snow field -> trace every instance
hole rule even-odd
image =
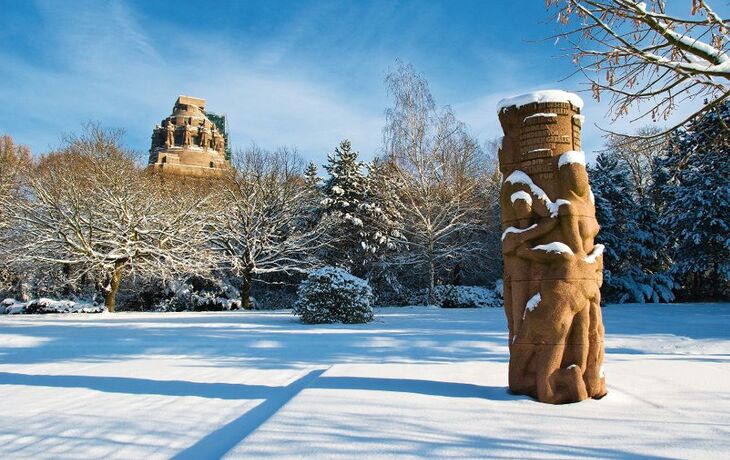
[[[377,309],[373,324],[303,326],[288,311],[272,312],[177,313],[19,316],[0,317],[0,386],[4,419],[0,429],[0,458],[256,458],[461,457],[618,458],[637,457],[718,458],[730,451],[730,330],[730,305],[699,305],[623,305],[604,308],[607,337],[606,373],[610,392],[604,399],[563,406],[544,405],[506,392],[507,365],[506,326],[501,309],[445,309],[418,307]]]

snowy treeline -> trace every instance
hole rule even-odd
[[[730,294],[730,131],[726,123],[730,120],[730,105],[726,103],[720,109],[709,112],[661,141],[651,138],[652,130],[642,132],[643,138],[633,139],[610,137],[606,150],[598,155],[596,164],[590,167],[592,185],[596,200],[597,217],[602,228],[597,240],[606,245],[604,295],[610,301],[619,302],[670,301],[676,297],[680,300],[707,299],[726,299]]]
[[[234,155],[231,171],[221,177],[201,179],[164,176],[147,169],[124,147],[120,133],[88,125],[80,135],[69,137],[59,149],[32,161],[8,140],[3,168],[0,268],[0,295],[24,300],[42,297],[95,300],[113,310],[118,302],[124,308],[180,310],[187,301],[197,309],[216,309],[293,306],[296,287],[316,267],[336,266],[368,281],[379,304],[437,303],[437,287],[455,285],[493,286],[501,274],[497,198],[499,183],[495,161],[447,108],[437,108],[425,79],[403,64],[387,78],[395,104],[388,110],[383,153],[365,164],[349,141],[343,140],[323,165],[304,164],[294,148],[281,148],[271,151],[254,145]]]
[[[493,288],[502,274],[498,197],[501,181],[492,147],[480,145],[448,107],[438,108],[424,78],[407,65],[400,65],[386,79],[394,103],[386,111],[383,148],[373,161],[364,163],[351,143],[344,139],[322,165],[305,164],[292,147],[271,151],[255,146],[234,154],[232,170],[220,177],[203,179],[160,175],[141,166],[136,156],[124,147],[120,133],[89,125],[80,135],[69,137],[59,149],[34,160],[6,136],[0,142],[0,296],[24,302],[42,297],[101,302],[113,310],[118,300],[121,308],[169,310],[291,307],[295,304],[296,288],[314,269],[333,265],[367,281],[378,305],[438,303],[447,306],[492,306],[499,301],[491,292],[465,286]],[[660,143],[613,137],[590,170],[601,231],[599,241],[606,245],[604,297],[614,302],[728,297],[730,293],[730,160],[727,130],[728,106],[720,113],[712,112]]]

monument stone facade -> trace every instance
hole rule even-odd
[[[226,137],[222,129],[210,120],[206,114],[204,99],[180,95],[174,105],[172,113],[153,129],[149,160],[149,167],[165,173],[181,175],[202,177],[220,174],[229,168],[229,163],[226,157]]]
[[[504,268],[504,304],[509,330],[509,386],[512,393],[529,395],[543,402],[557,404],[575,402],[590,398],[600,398],[606,394],[605,376],[603,372],[604,336],[600,302],[600,287],[602,283],[603,246],[593,242],[600,228],[596,220],[594,200],[587,175],[585,157],[580,148],[580,131],[584,119],[580,112],[584,103],[577,95],[557,90],[551,90],[505,99],[498,105],[498,115],[504,134],[499,154],[499,165],[504,178],[500,195]]]

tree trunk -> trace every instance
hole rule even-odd
[[[432,305],[435,304],[435,267],[434,246],[433,241],[429,241],[428,250],[428,262],[429,284],[428,299],[428,303]]]
[[[62,264],[62,272],[64,276],[64,282],[62,290],[63,297],[69,297],[71,293],[71,284],[70,280],[71,270],[71,264]]]
[[[252,278],[252,273],[249,271],[245,271],[242,276],[241,302],[242,308],[246,310],[252,310],[251,300]]]
[[[114,270],[110,276],[107,284],[104,288],[103,294],[104,296],[105,306],[110,313],[115,313],[116,298],[122,279],[124,263],[122,262],[116,262]]]
[[[30,293],[26,281],[21,275],[16,278],[15,288],[17,297],[21,302],[26,302],[30,300]]]
[[[432,259],[429,263],[429,281],[428,304],[435,304],[435,264]]]

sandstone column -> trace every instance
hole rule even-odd
[[[509,366],[509,387],[513,393],[530,395],[543,402],[558,404],[603,397],[606,393],[605,380],[602,369],[604,332],[600,306],[600,286],[602,282],[602,245],[593,243],[599,227],[596,221],[593,197],[588,180],[584,155],[580,148],[580,133],[583,117],[580,113],[583,103],[579,96],[557,90],[527,94],[501,101],[498,108],[499,119],[505,134],[499,154],[500,169],[504,178],[500,196],[504,263],[504,302],[509,330],[510,361]]]

